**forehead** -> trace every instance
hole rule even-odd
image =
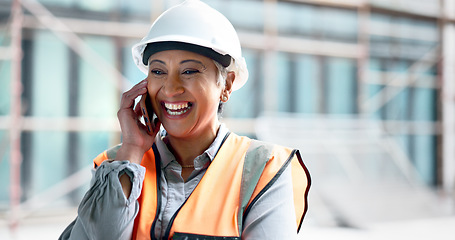
[[[211,59],[200,54],[189,51],[181,50],[167,50],[165,51],[161,51],[154,54],[150,56],[149,61],[148,59],[149,64],[154,60],[158,60],[164,64],[179,63],[179,64],[187,62],[186,60],[195,60],[202,63],[206,66],[209,67],[206,65],[211,65],[215,66],[212,59]]]

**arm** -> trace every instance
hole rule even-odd
[[[65,230],[60,237],[60,239],[117,239],[121,240],[131,239],[135,217],[138,213],[139,207],[137,200],[140,194],[145,173],[145,169],[137,164],[133,164],[128,161],[120,161],[108,162],[106,161],[95,170],[94,169],[90,188],[82,200],[78,209],[78,217]],[[128,198],[124,195],[122,187],[119,180],[119,176],[127,176],[131,186],[130,193]]]
[[[133,110],[135,99],[140,96],[147,93],[147,81],[143,80],[134,86],[127,92],[123,93],[120,105],[120,109],[117,113],[122,133],[122,144],[116,155],[115,160],[123,160],[127,159],[133,163],[140,164],[144,153],[150,149],[154,142],[154,138],[159,131],[161,122],[157,121],[154,127],[154,131],[149,133],[145,125],[141,123],[139,119],[143,114],[140,104],[137,104]],[[131,183],[127,176],[123,175],[124,176],[119,176],[123,191],[125,196],[129,197],[132,188]]]
[[[293,198],[292,178],[291,173],[291,167],[287,167],[287,168],[272,186],[260,198],[252,207],[245,219],[243,230],[242,239],[247,240],[278,239],[297,239],[297,230]]]
[[[82,200],[78,210],[78,217],[61,235],[60,239],[130,239],[133,230],[134,220],[139,210],[139,206],[137,199],[140,194],[145,173],[145,169],[139,165],[141,163],[143,154],[153,145],[154,138],[159,130],[159,122],[155,123],[156,131],[152,133],[148,133],[145,126],[139,120],[142,115],[139,105],[134,110],[134,103],[136,98],[147,93],[147,81],[145,80],[135,85],[128,91],[123,94],[121,99],[120,108],[117,114],[121,128],[123,141],[121,146],[116,154],[115,161],[110,162],[104,161],[93,174],[90,188]]]

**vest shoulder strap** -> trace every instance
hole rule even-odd
[[[238,216],[239,230],[241,233],[244,218],[244,214],[252,196],[257,184],[268,161],[270,157],[273,147],[273,145],[269,144],[256,140],[252,140],[250,146],[247,151],[245,157],[242,175],[242,179],[240,193],[240,204],[241,202],[240,210]]]
[[[101,165],[103,161],[111,159],[115,159],[116,155],[118,151],[121,146],[121,144],[119,144],[115,146],[110,148],[111,149],[106,150],[98,155],[93,161],[94,163],[94,168],[96,168]]]
[[[240,231],[242,227],[244,219],[253,205],[269,188],[281,175],[288,167],[292,167],[292,180],[294,192],[294,206],[296,214],[296,221],[299,231],[307,208],[307,196],[310,185],[310,180],[308,171],[301,158],[299,151],[294,149],[289,148],[256,140],[252,140],[249,148],[245,156],[241,188],[240,193],[241,211],[239,211],[238,220]]]

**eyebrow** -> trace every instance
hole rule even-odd
[[[203,66],[204,68],[205,66],[201,61],[190,59],[186,60],[184,60],[179,63],[181,64],[189,62],[194,62],[199,64]]]
[[[200,61],[192,59],[187,59],[189,60],[184,60],[179,63],[182,64],[189,62],[193,62],[201,65],[205,68],[207,67]],[[156,59],[154,59],[149,62],[149,65],[155,62],[160,63],[164,65],[166,65],[166,63],[164,61]]]
[[[160,63],[164,65],[165,65],[167,64],[163,61],[156,59],[152,60],[149,62],[149,65],[155,62]]]

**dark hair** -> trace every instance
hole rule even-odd
[[[221,118],[224,108],[225,104],[224,102],[220,101],[218,107],[218,117]]]

